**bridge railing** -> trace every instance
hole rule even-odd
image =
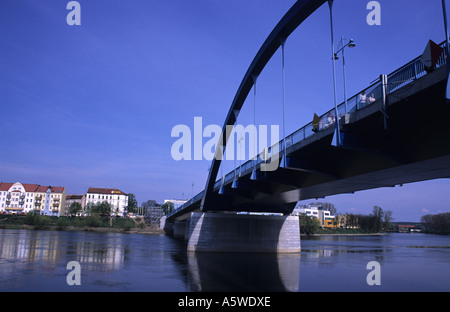
[[[336,110],[334,108],[319,117],[319,124],[316,130],[311,122],[288,136],[275,145],[268,148],[267,155],[259,154],[256,159],[252,159],[247,161],[237,168],[217,180],[214,185],[214,189],[218,188],[223,184],[227,184],[236,178],[251,171],[253,167],[271,159],[271,157],[277,157],[282,158],[285,143],[286,148],[296,144],[333,125],[335,121],[334,115]],[[382,82],[380,77],[366,88],[347,99],[347,104],[344,102],[337,106],[338,113],[341,123],[348,123],[350,115],[355,112],[377,102],[382,99]],[[386,93],[389,94],[413,82],[429,73],[422,62],[420,56],[387,75],[387,88]],[[445,49],[446,43],[445,41],[439,45],[444,49],[437,61],[435,68],[438,68],[446,64]],[[202,199],[203,191],[171,213],[174,214],[194,202]]]
[[[388,75],[388,93],[394,92],[400,88],[427,74],[428,72],[421,60],[421,55]],[[446,40],[439,45],[444,49],[437,61],[435,68],[438,68],[446,64],[445,50],[446,46]]]

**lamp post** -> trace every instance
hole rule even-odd
[[[346,114],[348,109],[347,104],[346,83],[345,63],[345,56],[344,51],[345,47],[354,48],[356,45],[353,40],[354,39],[350,39],[344,46],[344,40],[348,40],[341,36],[341,38],[340,42],[341,48],[337,51],[334,54],[334,60],[338,60],[339,59],[337,55],[338,53],[342,51],[343,72],[344,86],[344,92],[345,108],[345,112]]]
[[[449,43],[448,31],[447,18],[446,1],[447,0],[442,0],[442,5],[444,21],[445,32],[446,40],[447,45],[445,51],[445,52],[448,57],[449,47]]]
[[[334,95],[335,117],[335,136],[336,140],[335,144],[336,146],[340,146],[340,140],[341,142],[340,134],[340,130],[338,112],[337,106],[336,87],[335,63],[334,42],[333,25],[332,10],[333,0],[328,0],[329,7],[330,13],[331,38],[332,57],[333,77],[333,87]]]

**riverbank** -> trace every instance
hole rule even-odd
[[[137,234],[146,234],[161,235],[166,234],[164,230],[157,228],[149,228],[151,227],[141,228],[124,229],[118,228],[94,227],[75,227],[71,226],[67,227],[49,226],[44,226],[22,225],[7,225],[1,224],[0,229],[15,229],[38,230],[61,231],[83,231],[105,233],[110,232],[114,233]]]
[[[111,218],[95,216],[85,217],[54,217],[34,215],[28,215],[26,216],[0,216],[0,229],[16,229],[39,230],[73,231],[106,232],[144,234],[165,234],[165,231],[157,227],[150,227],[144,222],[143,218],[130,219],[120,218]]]
[[[328,233],[326,234],[301,234],[302,237],[306,237],[325,236],[381,236],[388,235],[388,233],[365,233],[353,234],[335,233]]]
[[[321,228],[316,231],[312,233],[301,233],[301,236],[309,237],[312,236],[374,236],[387,235],[387,233],[374,232],[370,232],[359,229],[348,229],[338,228],[334,229],[330,228]]]

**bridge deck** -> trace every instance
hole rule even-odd
[[[332,145],[335,128],[333,124],[321,123],[315,133],[311,122],[286,138],[287,165],[271,172],[258,172],[258,180],[249,179],[255,162],[249,161],[240,167],[241,174],[237,188],[231,188],[234,178],[234,170],[226,175],[223,182],[219,179],[214,186],[214,195],[207,210],[212,211],[243,211],[291,213],[296,201],[389,186],[438,178],[450,178],[450,145],[441,143],[447,141],[450,134],[447,118],[450,114],[450,107],[446,104],[445,94],[447,79],[447,68],[444,57],[441,57],[436,70],[428,74],[418,58],[388,75],[386,104],[380,100],[364,105],[358,102],[359,93],[348,100],[349,114],[340,121],[342,144],[337,147]],[[179,219],[189,212],[199,210],[203,191],[172,213],[168,218]],[[381,83],[377,82],[366,89],[368,94],[375,93],[380,98]],[[281,160],[283,155],[280,147],[280,152],[271,156]],[[343,103],[337,111],[343,114]],[[223,183],[223,194],[219,194],[219,190]],[[258,158],[257,169],[263,161]],[[325,120],[328,111],[321,119]]]

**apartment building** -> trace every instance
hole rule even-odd
[[[89,187],[86,196],[86,208],[91,204],[95,204],[100,203],[105,201],[109,203],[111,207],[111,214],[116,215],[122,216],[126,210],[128,205],[128,194],[125,193],[115,188],[101,188]]]
[[[308,216],[314,217],[318,219],[320,221],[320,225],[323,227],[329,227],[327,228],[336,227],[340,227],[338,226],[340,225],[335,222],[335,216],[331,215],[330,211],[324,209],[320,206],[308,205],[302,205],[304,206],[297,207],[294,209],[292,214],[295,215],[305,214]]]
[[[76,202],[80,204],[81,205],[81,209],[84,210],[86,205],[86,195],[84,194],[70,194],[66,196],[66,201],[65,205],[66,213],[67,215],[69,211],[71,205]]]
[[[65,209],[66,192],[65,187],[55,186],[44,186],[36,184],[26,184],[18,182],[12,183],[0,182],[0,214],[26,214],[33,211],[39,212],[42,215],[57,216],[65,215]]]

